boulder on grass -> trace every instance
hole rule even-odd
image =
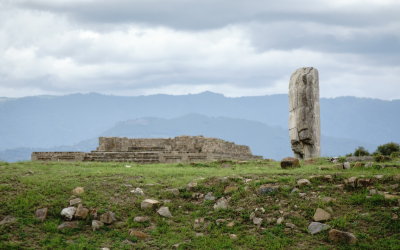
[[[292,157],[288,157],[281,160],[281,168],[283,169],[287,169],[296,168],[300,167],[300,163],[298,159]]]

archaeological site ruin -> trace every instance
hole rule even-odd
[[[319,92],[319,78],[317,69],[310,67],[305,67],[297,70],[291,75],[289,86],[289,132],[292,150],[296,158],[301,159],[307,159],[320,157],[320,115]]]
[[[245,160],[262,159],[262,156],[254,156],[248,146],[240,145],[215,138],[209,138],[201,136],[180,136],[173,138],[159,138],[137,139],[114,137],[99,137],[99,145],[97,149],[89,153],[81,152],[33,152],[31,157],[32,161],[90,161],[109,162],[113,161],[118,162],[155,163],[202,162],[206,162],[218,160]]]

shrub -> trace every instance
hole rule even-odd
[[[400,152],[400,145],[396,143],[392,142],[378,146],[376,152],[386,156],[390,156],[392,153],[396,152]]]
[[[391,153],[390,157],[393,158],[400,158],[400,152],[395,152]]]
[[[352,154],[355,156],[367,156],[371,154],[364,148],[365,147],[360,146],[355,150],[356,151]]]
[[[390,161],[391,159],[391,157],[389,156],[384,155],[380,154],[374,154],[374,160],[377,162],[381,162]]]

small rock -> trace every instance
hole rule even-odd
[[[198,192],[194,193],[193,192],[192,197],[193,199],[197,199],[198,200],[204,198],[204,194],[200,193],[196,193]]]
[[[69,201],[70,206],[74,206],[83,202],[82,201],[80,198],[76,198]]]
[[[253,220],[253,224],[259,226],[262,224],[263,219],[258,217],[255,217],[251,220]]]
[[[78,222],[76,221],[72,221],[70,222],[64,222],[57,227],[58,230],[69,229],[75,229],[79,227]]]
[[[150,218],[147,216],[138,216],[133,219],[135,220],[133,221],[142,223],[145,222],[150,221]]]
[[[81,219],[86,219],[87,215],[88,217],[89,209],[83,207],[82,204],[79,204],[77,208],[74,216],[76,217],[74,218]]]
[[[192,190],[198,186],[198,183],[196,182],[191,182],[187,185],[187,189],[190,190]]]
[[[376,195],[378,193],[376,189],[370,189],[369,192],[370,195]]]
[[[171,246],[176,249],[179,248],[180,244],[181,246],[181,243],[177,243]]]
[[[318,222],[321,221],[326,221],[330,219],[331,217],[331,215],[327,212],[324,210],[320,208],[317,208],[315,213],[313,217],[314,221]]]
[[[99,250],[110,250],[110,248],[106,247],[104,247]]]
[[[357,177],[351,177],[345,180],[345,185],[349,187],[356,188],[357,186]]]
[[[214,193],[210,192],[206,194],[204,198],[206,200],[211,200],[212,201],[216,199],[215,195],[214,197],[213,194]]]
[[[375,175],[374,177],[379,180],[383,179],[384,177],[384,175]]]
[[[339,243],[354,244],[357,242],[357,238],[351,233],[338,230],[334,229],[331,229],[328,234],[328,236],[329,240],[334,241],[332,242]]]
[[[204,235],[204,233],[196,233],[195,236],[198,237],[203,237]]]
[[[180,193],[179,189],[175,188],[170,188],[172,189],[166,189],[166,192],[168,192],[174,195],[174,196],[178,196]]]
[[[227,209],[228,207],[228,200],[225,198],[223,197],[218,200],[217,201],[214,205],[215,206],[213,206],[215,210],[220,209]]]
[[[126,168],[131,168],[131,165],[125,165]]]
[[[291,192],[292,193],[298,192],[301,191],[297,188],[293,188]]]
[[[158,206],[160,202],[156,200],[150,199],[145,199],[145,200],[141,202],[141,208],[144,209],[153,209],[157,206]]]
[[[132,236],[134,236],[140,239],[144,239],[149,238],[149,235],[141,231],[134,230],[130,230],[129,233]]]
[[[300,187],[304,186],[311,185],[311,182],[307,179],[301,179],[297,181],[297,185]]]
[[[276,222],[277,225],[283,224],[281,223],[285,220],[284,219],[283,217],[279,217]]]
[[[84,193],[84,188],[82,187],[75,187],[77,188],[73,189],[72,193],[75,195],[80,195]]]
[[[367,162],[365,165],[366,168],[370,168],[373,167],[373,162]]]
[[[322,180],[328,182],[332,182],[333,180],[333,179],[332,175],[324,175],[322,178]]]
[[[396,199],[400,199],[400,196],[396,195],[388,194],[384,194],[384,198],[387,199],[391,200]]]
[[[311,222],[309,226],[308,227],[308,231],[313,235],[318,233],[322,231],[324,231],[330,229],[330,227],[329,225],[318,222]]]
[[[7,216],[3,218],[4,219],[0,221],[0,225],[4,225],[16,223],[15,222],[18,220],[14,217],[11,216]]]
[[[228,194],[234,192],[238,190],[238,187],[236,186],[227,186],[224,191],[225,194]]]
[[[144,194],[143,190],[140,188],[139,187],[135,188],[136,189],[129,191],[132,193],[136,195],[143,196]]]
[[[109,211],[105,213],[100,216],[100,221],[106,224],[111,224],[116,221],[116,218],[114,213]]]
[[[62,216],[69,220],[73,220],[72,219],[76,211],[76,208],[74,207],[69,207],[62,209],[61,214],[61,216]]]
[[[289,157],[282,159],[280,165],[282,169],[285,169],[296,168],[300,167],[300,161],[297,159],[292,157]]]
[[[296,228],[296,225],[295,225],[291,223],[285,223],[285,226],[292,229]]]
[[[261,194],[269,194],[277,192],[279,188],[279,186],[269,184],[265,184],[265,185],[260,186],[258,190],[258,193]]]
[[[306,196],[306,193],[299,193],[299,197],[303,198],[304,197]]]
[[[235,240],[239,237],[235,234],[231,234],[229,235],[230,239]]]
[[[398,220],[399,218],[399,216],[395,213],[393,213],[392,216],[392,220]]]
[[[333,202],[336,200],[334,198],[328,197],[323,197],[321,200],[325,203]]]
[[[231,228],[235,226],[235,222],[229,222],[226,226]]]
[[[157,210],[157,213],[161,216],[169,218],[173,217],[172,216],[172,214],[170,212],[168,207],[161,207],[161,208]]]
[[[35,212],[35,216],[41,221],[43,222],[46,218],[48,213],[48,208],[40,208],[42,209],[37,209]]]
[[[96,220],[93,220],[91,226],[92,226],[92,230],[94,231],[98,230],[105,225],[104,224],[104,223],[100,221]]]
[[[344,162],[343,165],[343,169],[350,169],[351,168],[351,164],[348,162]]]

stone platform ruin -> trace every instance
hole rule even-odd
[[[247,160],[262,159],[262,156],[254,156],[248,146],[240,145],[215,138],[209,138],[201,136],[181,136],[173,138],[161,138],[137,139],[114,137],[99,137],[99,145],[97,149],[89,153],[81,152],[33,152],[31,157],[32,161],[87,161],[110,162],[125,162],[148,163],[176,163],[181,162],[185,163],[196,162],[206,162],[220,160]]]

